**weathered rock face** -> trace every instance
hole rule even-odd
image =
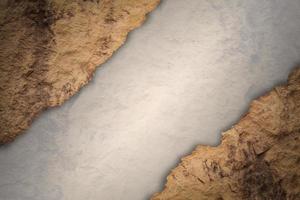
[[[182,162],[171,173],[167,178],[167,182],[164,190],[160,193],[153,196],[152,200],[219,200],[224,199],[228,200],[237,199],[261,200],[266,199],[279,200],[288,199],[292,200],[300,199],[300,90],[300,67],[290,75],[288,83],[286,86],[277,87],[268,94],[254,101],[251,105],[249,112],[231,129],[223,134],[222,143],[217,147],[199,146],[192,154],[182,159]]]
[[[139,26],[145,20],[145,15],[157,6],[160,0],[41,0],[5,0],[0,2],[0,143],[10,142],[19,134],[30,125],[33,118],[44,109],[61,104],[75,93],[88,82],[97,66],[103,63],[123,44],[129,31]]]

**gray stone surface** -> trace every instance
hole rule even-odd
[[[286,79],[289,72],[299,62],[300,56],[300,0],[230,0],[226,1],[210,0],[164,0],[157,10],[151,14],[144,26],[131,33],[127,42],[108,62],[98,69],[93,80],[77,95],[60,107],[52,109],[42,114],[25,134],[21,136],[12,144],[0,147],[0,200],[140,200],[149,198],[152,193],[161,190],[166,176],[183,155],[189,154],[196,144],[217,145],[220,138],[220,133],[234,124],[247,109],[250,101]]]

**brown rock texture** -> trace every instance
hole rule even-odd
[[[253,200],[296,200],[300,199],[300,67],[291,73],[287,85],[277,87],[267,94],[252,102],[248,113],[235,125],[229,130],[222,134],[222,140],[220,145],[216,147],[202,146],[198,146],[192,154],[182,159],[182,161],[170,174],[167,178],[167,182],[163,191],[153,196],[151,200],[238,200],[242,199]]]
[[[90,80],[96,67],[105,62],[125,41],[128,32],[141,25],[145,18],[146,14],[153,10],[158,4],[160,0],[1,0],[0,5],[0,144],[12,141],[18,135],[29,126],[33,118],[44,109],[62,104],[66,100],[73,95]]]

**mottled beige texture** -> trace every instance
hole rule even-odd
[[[10,142],[18,135],[29,126],[33,118],[44,109],[62,104],[66,100],[73,95],[90,80],[95,68],[106,61],[124,42],[128,33],[143,22],[146,14],[153,10],[158,4],[159,0],[60,0],[28,0],[22,1],[10,0],[0,2],[0,143]]]
[[[163,191],[153,196],[151,200],[233,200],[245,199],[254,200],[281,200],[285,199],[294,200],[300,199],[300,99],[300,67],[290,75],[287,85],[277,87],[264,96],[252,102],[248,113],[235,125],[229,130],[223,134],[222,141],[218,147],[198,146],[192,154],[182,159],[182,161],[170,174],[167,178],[167,182]]]

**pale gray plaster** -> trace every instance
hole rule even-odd
[[[220,133],[234,124],[247,109],[251,99],[258,97],[274,86],[285,81],[290,70],[300,61],[300,0],[163,0],[162,4],[151,14],[144,26],[131,33],[127,42],[108,62],[98,69],[92,81],[78,94],[59,108],[52,109],[42,114],[25,134],[21,136],[13,143],[0,148],[0,200],[143,200],[161,189],[167,174],[179,161],[180,157],[189,154],[197,144],[218,145]]]

